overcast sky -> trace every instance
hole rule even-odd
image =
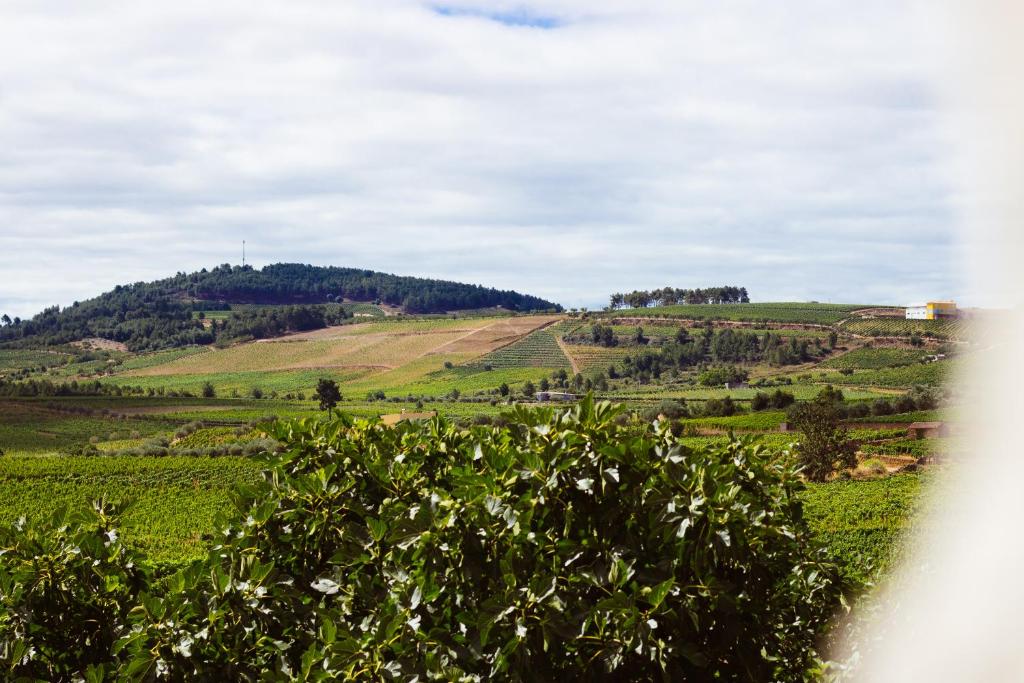
[[[369,1],[122,3],[6,0],[0,8],[0,311],[23,316],[95,295],[116,285],[239,260],[244,238],[252,265],[289,261],[362,267],[518,289],[572,306],[602,306],[611,291],[666,286],[745,285],[754,299],[900,303],[961,294],[953,268],[955,211],[930,74],[913,14],[893,0],[777,2],[676,2],[560,0],[533,3]]]

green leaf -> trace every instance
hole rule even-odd
[[[650,593],[645,597],[654,610],[658,608],[672,589],[675,584],[674,579],[670,578],[658,584],[650,589]]]

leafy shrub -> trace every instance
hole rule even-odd
[[[7,680],[18,677],[37,680],[69,680],[69,674],[90,672],[103,681],[103,670],[114,668],[114,645],[128,630],[129,616],[150,579],[122,544],[113,523],[117,509],[100,502],[90,510],[55,512],[46,525],[28,526],[23,519],[11,527],[0,528],[0,544],[5,550],[0,567],[0,666]]]
[[[849,438],[848,430],[840,424],[841,414],[834,393],[827,393],[824,389],[815,400],[792,406],[788,414],[789,422],[802,432],[802,437],[797,446],[796,454],[803,471],[809,480],[819,482],[824,481],[833,473],[856,465],[856,446]]]
[[[644,411],[643,416],[646,421],[652,422],[660,416],[673,420],[689,416],[689,411],[684,403],[676,400],[665,399],[661,401],[658,405],[649,408]]]
[[[736,384],[746,382],[749,376],[748,372],[740,367],[729,365],[714,365],[705,369],[698,375],[697,379],[700,384],[706,386],[717,386],[727,384]]]
[[[665,426],[637,435],[616,425],[621,410],[587,399],[566,412],[518,407],[506,416],[509,427],[480,426],[461,431],[442,419],[389,426],[346,418],[278,423],[269,430],[287,449],[271,460],[264,482],[237,495],[235,517],[221,521],[209,559],[157,583],[133,573],[122,552],[101,547],[106,521],[45,531],[66,550],[66,535],[86,534],[82,555],[56,554],[13,533],[6,542],[26,544],[16,559],[0,555],[0,577],[8,577],[0,623],[0,662],[13,677],[70,678],[105,664],[98,678],[229,680],[595,680],[796,680],[816,663],[815,644],[839,600],[837,569],[816,550],[802,515],[800,478],[788,465],[745,440],[696,450],[681,445]],[[47,607],[22,616],[21,580],[11,572],[33,555],[55,556],[72,591],[46,593]],[[101,631],[86,645],[80,622]],[[95,603],[100,607],[95,625],[82,612]]]
[[[857,402],[846,407],[846,413],[847,417],[856,419],[857,418],[863,418],[869,416],[871,413],[871,406],[865,402]]]
[[[703,415],[709,417],[726,417],[734,415],[739,411],[738,407],[729,395],[721,399],[712,398],[705,401],[702,412]]]
[[[757,392],[751,402],[751,409],[754,411],[760,411],[770,409],[784,409],[791,405],[795,402],[795,396],[791,393],[777,389],[772,395],[765,392]]]

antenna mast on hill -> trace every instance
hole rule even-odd
[[[243,240],[242,243],[242,266],[244,269],[245,263],[245,240]]]

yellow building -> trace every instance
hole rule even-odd
[[[958,311],[956,303],[951,301],[940,301],[914,305],[906,307],[906,319],[925,320],[934,320],[954,318],[958,317]]]

